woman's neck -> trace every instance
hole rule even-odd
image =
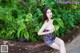
[[[51,20],[50,18],[49,21]]]
[[[49,19],[45,21],[47,21],[48,22],[52,20],[50,19]]]
[[[48,21],[51,21],[51,19],[48,19]]]

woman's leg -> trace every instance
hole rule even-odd
[[[60,46],[54,42],[53,44],[52,42],[52,46],[51,44],[50,47],[55,49],[60,50]]]
[[[57,37],[55,39],[55,43],[59,45],[60,47],[60,53],[66,53],[65,45],[63,40]]]

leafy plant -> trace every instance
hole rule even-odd
[[[80,4],[61,4],[57,3],[57,0],[51,1],[53,0],[45,0],[47,1],[41,0],[32,0],[34,1],[30,0],[0,0],[0,38],[3,39],[9,40],[7,39],[16,40],[22,38],[28,41],[34,41],[32,42],[37,41],[43,41],[42,36],[38,36],[37,31],[38,33],[38,31],[41,27],[43,23],[42,24],[43,20],[43,16],[41,10],[42,7],[48,7],[52,10],[53,16],[52,18],[54,22],[53,22],[55,29],[54,34],[57,36],[61,37],[65,35],[67,33],[71,31],[71,29],[73,29],[78,28],[77,24],[78,26],[80,23]],[[64,0],[59,0],[62,1]]]

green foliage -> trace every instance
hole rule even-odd
[[[65,35],[66,33],[70,32],[71,29],[78,28],[77,24],[78,26],[80,23],[80,4],[74,5],[76,4],[58,4],[56,0],[52,1],[53,0],[45,0],[47,1],[43,0],[0,0],[0,37],[1,39],[5,39],[8,40],[6,39],[18,40],[16,39],[20,40],[18,39],[23,38],[28,41],[40,41],[44,40],[42,38],[42,36],[38,36],[37,32],[38,32],[42,25],[43,17],[42,13],[40,9],[43,7],[48,7],[52,10],[53,14],[53,17],[52,18],[54,22],[53,21],[55,29],[55,30],[54,32],[56,36],[60,36],[61,37]]]

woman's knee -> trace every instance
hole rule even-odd
[[[65,46],[65,44],[63,40],[61,38],[60,42],[60,46]]]
[[[65,45],[63,40],[59,38],[58,39],[60,45]]]

